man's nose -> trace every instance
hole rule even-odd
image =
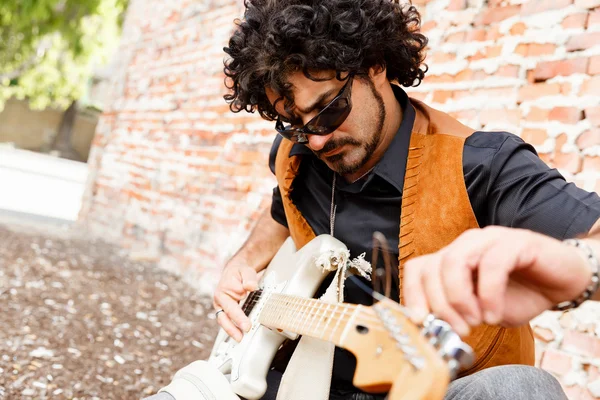
[[[316,151],[320,151],[331,137],[332,133],[331,133],[327,135],[322,135],[308,134],[307,136],[308,142],[308,146],[311,150]]]

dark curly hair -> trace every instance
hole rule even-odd
[[[233,112],[257,110],[264,119],[275,120],[278,114],[266,96],[265,87],[269,86],[286,97],[290,102],[289,91],[290,85],[286,80],[290,73],[300,71],[314,81],[320,80],[311,75],[311,71],[334,70],[339,80],[348,73],[359,76],[366,76],[371,67],[386,67],[388,79],[406,87],[419,85],[428,67],[423,64],[427,39],[420,31],[420,15],[413,5],[400,5],[399,0],[245,0],[246,11],[243,20],[236,20],[237,27],[224,51],[230,56],[225,61],[226,86],[232,91],[224,96]]]

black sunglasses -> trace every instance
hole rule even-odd
[[[293,142],[305,144],[308,143],[307,134],[322,135],[327,135],[336,130],[346,119],[352,110],[351,91],[353,77],[351,74],[348,79],[336,97],[330,102],[313,118],[303,126],[297,127],[290,125],[284,126],[280,116],[278,117],[275,128],[278,133],[285,138]]]

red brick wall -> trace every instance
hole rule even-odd
[[[536,147],[545,161],[558,168],[579,185],[589,190],[596,190],[600,159],[598,149],[600,136],[600,0],[490,0],[486,2],[481,0],[464,0],[440,1],[415,0],[424,15],[423,30],[430,39],[430,50],[427,61],[431,68],[424,84],[412,92],[413,96],[421,98],[432,105],[450,112],[469,125],[478,129],[504,129],[518,134]]]
[[[213,272],[243,241],[273,185],[273,178],[267,167],[268,152],[273,138],[272,124],[264,122],[255,115],[231,113],[223,99],[223,47],[231,32],[233,19],[242,13],[242,1],[134,0],[128,13],[111,94],[112,101],[101,118],[90,159],[93,177],[88,188],[80,218],[92,231],[113,239],[132,251],[134,257],[157,258],[167,268],[196,272],[209,287],[215,277],[203,271]]]
[[[221,265],[244,240],[261,205],[266,205],[274,180],[266,166],[268,150],[273,137],[272,123],[263,122],[255,115],[231,114],[223,100],[222,51],[231,30],[231,20],[242,13],[242,0],[201,1],[183,0],[132,0],[111,91],[112,101],[100,121],[90,159],[92,173],[80,219],[91,231],[122,244],[134,257],[157,259],[163,267],[192,275],[203,289],[209,290]],[[413,0],[424,16],[423,29],[430,39],[429,72],[422,86],[408,90],[411,95],[450,113],[475,129],[510,130],[536,146],[542,158],[587,190],[597,190],[600,164],[600,0]],[[591,304],[567,316],[547,313],[535,321],[541,366],[560,377],[571,399],[600,398],[600,329],[598,304]]]

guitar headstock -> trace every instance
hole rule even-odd
[[[353,383],[362,390],[375,393],[389,392],[389,400],[442,400],[449,382],[461,368],[468,367],[473,361],[473,353],[470,347],[463,342],[447,323],[429,316],[421,326],[415,325],[406,314],[405,309],[397,303],[383,297],[374,306],[365,308],[345,337],[343,346],[355,354],[357,359],[357,366]]]

